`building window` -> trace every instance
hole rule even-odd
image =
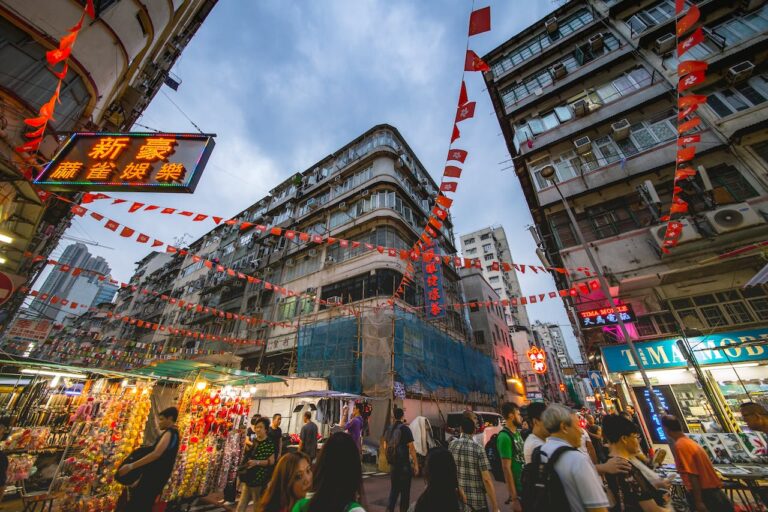
[[[474,236],[473,238],[469,238],[465,240],[464,241],[465,244],[473,244],[475,241]]]
[[[487,261],[492,261],[494,258],[494,254],[491,253],[489,254],[484,255],[484,260]]]
[[[466,254],[469,255],[474,255],[477,253],[477,249],[475,248],[469,248],[471,249],[467,249]]]
[[[473,334],[474,336],[474,340],[476,345],[483,345],[485,344],[485,340],[484,331],[480,330],[475,330]]]
[[[768,140],[750,146],[753,152],[757,154],[767,165],[768,163]]]
[[[489,282],[491,283],[495,283],[499,282],[499,276],[492,276],[489,278]]]
[[[663,23],[672,18],[675,13],[675,2],[672,0],[664,0],[648,8],[638,12],[625,21],[631,29],[633,36],[638,35],[647,30],[655,26]]]
[[[492,251],[493,249],[493,245],[491,244],[484,244],[482,248],[483,248],[484,253],[487,253]]]
[[[340,297],[342,302],[347,303],[380,296],[389,296],[393,295],[402,277],[401,273],[387,269],[378,269],[374,275],[368,273],[331,284],[323,285],[321,295],[321,300],[326,300],[331,297]],[[405,298],[406,302],[416,305],[416,297],[419,297],[421,292],[412,287],[407,287]]]
[[[488,233],[481,235],[480,240],[486,240],[490,238],[490,234]]]
[[[768,27],[768,6],[764,6],[757,10],[746,14],[738,14],[730,18],[726,21],[713,26],[712,31],[715,35],[723,38],[726,46],[734,45],[759,34],[764,34]]]
[[[712,294],[706,294],[687,298],[673,299],[669,301],[670,306],[675,309],[684,324],[699,321],[704,327],[713,328],[754,323],[757,319],[762,320],[766,319],[765,313],[768,302],[765,298],[766,294],[766,287],[758,286],[751,289],[725,291]]]
[[[486,266],[486,270],[487,272],[491,272],[493,271],[493,267],[491,266]]]
[[[369,253],[364,244],[368,243],[375,246],[381,246],[409,250],[410,246],[399,232],[393,228],[388,227],[379,227],[357,239],[360,243],[359,247],[354,247],[349,246],[345,248],[337,244],[328,247],[326,251],[326,256],[334,258],[336,262],[341,262],[359,255]]]
[[[768,99],[768,75],[760,75],[752,77],[744,83],[734,85],[734,86],[713,92],[708,95],[707,104],[719,117],[726,117],[740,111],[745,110],[763,103]]]
[[[713,186],[713,195],[717,204],[721,205],[742,202],[759,194],[755,189],[746,179],[739,170],[731,166],[723,164],[706,169]]]

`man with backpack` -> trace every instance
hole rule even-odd
[[[510,495],[507,503],[511,503],[511,511],[516,512],[522,512],[519,494],[522,492],[521,479],[524,463],[523,448],[524,444],[521,435],[518,430],[522,425],[522,417],[519,407],[513,403],[507,402],[502,405],[501,412],[505,422],[505,426],[496,436],[496,447],[500,458],[503,477],[501,481],[505,482]]]
[[[608,512],[609,503],[601,479],[589,458],[577,449],[581,443],[582,432],[577,414],[560,404],[552,404],[542,413],[542,421],[550,434],[543,446],[536,448],[533,453],[531,464],[526,466],[523,477],[523,505],[526,512],[570,511],[575,512]]]
[[[472,417],[462,416],[460,422],[461,436],[451,441],[449,448],[457,467],[458,484],[466,498],[466,503],[473,512],[488,512],[488,500],[491,504],[491,511],[495,512],[499,510],[496,499],[496,495],[490,471],[491,467],[484,450],[472,437],[476,428],[476,424]]]
[[[390,479],[391,483],[387,512],[394,512],[398,496],[400,497],[400,512],[406,512],[410,504],[410,492],[412,475],[417,475],[419,471],[418,460],[415,448],[413,435],[409,427],[404,424],[404,410],[396,407],[393,412],[394,422],[386,438],[385,456],[391,467]]]

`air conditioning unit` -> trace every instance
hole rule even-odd
[[[327,256],[325,260],[325,263],[331,265],[335,263],[336,261],[336,259],[332,256]]]
[[[338,209],[341,210],[347,210],[348,208],[347,203],[345,202],[340,202],[338,205]]]
[[[587,115],[589,112],[589,102],[585,99],[581,99],[571,104],[571,107],[576,117],[581,117]]]
[[[578,138],[573,141],[577,153],[582,154],[588,153],[592,150],[591,141],[588,136]]]
[[[562,62],[558,62],[550,68],[550,72],[554,79],[558,79],[561,78],[567,74],[567,70],[565,66]]]
[[[748,203],[738,203],[719,208],[715,210],[705,213],[706,218],[718,234],[742,229],[759,224],[765,223],[765,221],[758,211],[754,210]]]
[[[292,258],[288,258],[285,263],[285,265],[289,267],[293,267],[295,264],[295,260]]]
[[[558,29],[559,28],[558,21],[556,17],[553,17],[546,20],[545,25],[546,29],[549,34],[551,34],[555,33]]]
[[[676,39],[674,34],[668,33],[656,39],[654,46],[654,52],[659,55],[663,55],[668,53],[672,51],[675,47],[676,43]]]
[[[611,124],[611,128],[613,133],[614,140],[619,141],[626,139],[629,135],[630,131],[630,124],[627,119],[623,119],[619,121]]]
[[[739,4],[741,8],[746,11],[752,11],[760,7],[765,4],[766,0],[740,0]]]
[[[592,51],[598,51],[602,49],[604,44],[604,38],[602,33],[596,34],[590,37],[588,41]]]
[[[678,245],[697,240],[702,238],[698,231],[693,227],[688,219],[680,219],[679,222],[681,222],[683,226],[681,235],[678,241]],[[651,227],[650,232],[659,246],[662,247],[664,242],[664,237],[667,227],[666,223]]]
[[[730,84],[735,84],[743,81],[751,77],[755,66],[751,61],[744,61],[735,65],[728,69],[727,74],[727,79]]]
[[[317,250],[315,249],[310,249],[308,252],[308,256],[311,257],[316,257],[317,255]]]

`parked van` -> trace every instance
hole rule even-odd
[[[474,440],[479,444],[484,447],[491,437],[502,429],[503,424],[501,415],[495,412],[477,411],[472,411],[477,417],[478,423],[474,437]],[[460,434],[460,421],[464,414],[463,410],[462,412],[451,412],[447,414],[447,421],[446,430],[451,436],[458,437]]]

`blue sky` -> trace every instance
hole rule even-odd
[[[470,0],[409,1],[393,0],[300,0],[289,2],[269,0],[254,2],[219,1],[172,71],[184,80],[177,92],[164,87],[138,122],[161,131],[196,131],[168,98],[172,99],[203,131],[218,134],[216,148],[194,195],[154,194],[122,194],[125,199],[215,214],[233,215],[252,204],[289,175],[305,169],[377,123],[388,123],[397,127],[438,183],[451,133],[462,70]],[[511,242],[515,262],[537,264],[533,241],[525,227],[532,222],[520,185],[509,165],[509,156],[480,73],[470,73],[467,80],[470,100],[478,101],[475,118],[462,123],[461,147],[470,153],[452,210],[457,235],[489,225],[503,225]],[[553,9],[555,4],[545,0],[492,2],[492,32],[470,38],[470,47],[481,56]],[[116,279],[126,281],[148,249],[106,230],[90,218],[76,219],[67,234],[95,240],[114,249],[91,246],[90,251],[108,259]],[[169,243],[186,233],[189,242],[214,226],[211,222],[195,223],[154,213],[128,214],[126,205],[114,206],[96,202],[93,209],[117,221]],[[567,326],[567,315],[558,300],[549,300],[529,307],[529,317]],[[524,294],[554,290],[551,277],[526,273],[519,277]],[[573,350],[575,342],[569,328],[563,328]],[[64,240],[54,256],[70,242]],[[476,8],[488,4],[478,0]]]

